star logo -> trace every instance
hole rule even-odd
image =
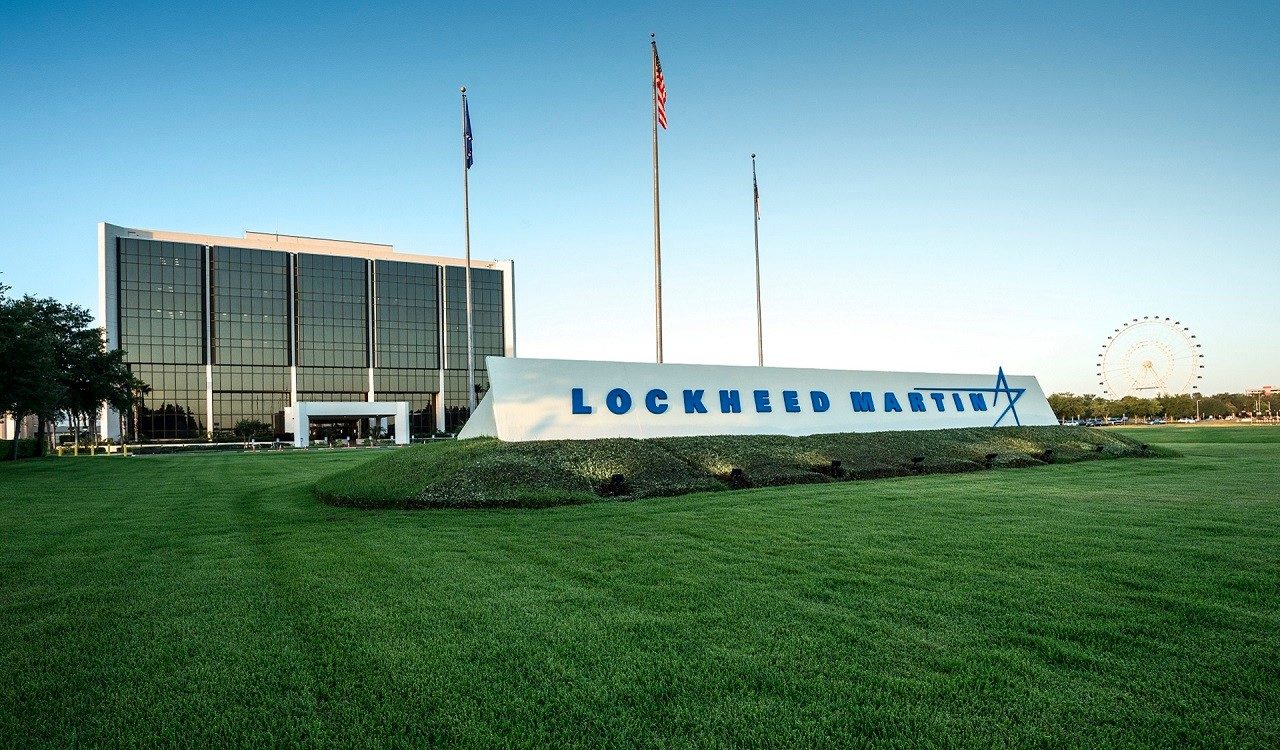
[[[999,367],[995,385],[991,392],[993,392],[993,408],[998,405],[1000,397],[1003,393],[1008,404],[996,420],[993,426],[999,426],[1006,415],[1011,414],[1016,425],[1021,426],[1016,409],[1016,404],[1025,392],[1026,388],[1011,388],[1001,366]]]
[[[990,388],[929,388],[917,387],[914,391],[947,391],[961,393],[977,393],[992,394],[992,410],[998,406],[1002,395],[1007,403],[994,422],[993,426],[999,426],[1006,416],[1012,415],[1015,425],[1020,426],[1020,421],[1015,405],[1028,389],[1011,387],[1002,367],[999,367],[994,386]]]

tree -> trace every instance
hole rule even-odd
[[[29,415],[37,416],[36,455],[43,455],[45,427],[65,412],[78,427],[81,417],[94,414],[103,403],[130,403],[141,384],[127,369],[122,351],[106,351],[101,330],[89,328],[92,316],[83,308],[47,298],[41,299],[30,296],[15,300],[7,298],[0,289],[0,412],[8,412],[18,421]],[[10,459],[17,459],[17,441],[11,447]]]
[[[44,430],[47,423],[56,419],[65,395],[65,384],[59,376],[64,354],[63,350],[72,332],[88,325],[88,313],[81,308],[63,305],[52,299],[38,299],[28,296],[3,305],[4,323],[0,325],[6,345],[3,357],[7,362],[3,386],[0,390],[4,395],[0,408],[11,413],[16,421],[20,421],[29,414],[38,418],[36,456],[44,453]],[[10,458],[17,459],[17,445],[15,440]]]
[[[1088,403],[1086,398],[1070,393],[1056,393],[1048,396],[1048,401],[1056,416],[1062,421],[1077,419],[1088,412]]]
[[[1235,409],[1234,404],[1220,395],[1210,397],[1201,399],[1201,414],[1206,417],[1210,416],[1218,418],[1221,418],[1234,413]]]
[[[1191,396],[1186,394],[1172,396],[1168,396],[1162,399],[1167,417],[1173,420],[1194,417],[1195,415],[1195,403]]]
[[[78,441],[80,424],[83,417],[87,427],[104,404],[109,404],[124,413],[131,409],[136,399],[149,388],[133,376],[124,360],[124,350],[106,350],[102,329],[84,329],[74,333],[61,371],[67,390],[64,408],[70,417]]]
[[[259,420],[253,419],[242,419],[236,423],[234,430],[235,434],[239,437],[246,440],[262,437],[269,437],[273,436],[273,428],[269,425]]]
[[[132,415],[132,422],[134,426],[136,440],[138,410],[145,402],[144,398],[151,390],[149,385],[129,372],[128,379],[117,384],[108,400],[108,404],[118,412],[121,421],[120,432],[122,436],[126,435],[124,423],[127,415]]]

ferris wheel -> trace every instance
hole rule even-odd
[[[1127,396],[1155,397],[1160,395],[1190,393],[1202,377],[1200,373],[1203,369],[1201,347],[1194,333],[1180,322],[1164,316],[1145,316],[1124,323],[1109,336],[1097,358],[1097,374],[1105,396],[1116,399]]]

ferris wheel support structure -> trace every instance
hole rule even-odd
[[[1201,345],[1188,326],[1167,316],[1145,316],[1127,321],[1113,331],[1097,356],[1097,377],[1104,397],[1115,399],[1130,396],[1150,398],[1164,395],[1189,394],[1196,391],[1204,369]]]

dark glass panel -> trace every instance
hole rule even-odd
[[[132,363],[198,364],[204,363],[203,290],[203,248],[197,245],[130,238],[118,238],[119,277],[118,292],[120,345],[126,352],[126,360]]]
[[[444,397],[446,416],[446,432],[456,432],[464,424],[468,415],[465,274],[464,267],[450,266],[445,269],[447,316]],[[484,356],[502,356],[505,352],[504,337],[503,276],[500,271],[489,269],[472,269],[472,304],[473,336],[475,347],[475,381],[478,400],[488,388],[488,378],[484,363]]]
[[[298,306],[298,333],[299,365],[311,367],[368,367],[367,339],[368,263],[364,259],[333,256],[299,254],[297,294]]]
[[[378,260],[375,265],[376,315],[376,366],[392,368],[420,368],[435,369],[439,367],[439,315],[438,265]]]
[[[405,401],[409,403],[410,411],[411,437],[428,437],[437,432],[435,409],[435,393],[385,392],[378,392],[377,397],[378,401],[389,402]]]
[[[289,255],[281,252],[236,248],[214,247],[211,259],[211,287],[213,347],[214,362],[241,365],[288,365],[288,283]]]
[[[483,368],[483,356],[501,356],[505,353],[504,340],[503,276],[500,271],[489,269],[472,269],[472,317],[476,367]],[[447,327],[445,369],[460,369],[465,371],[467,366],[465,268],[450,265],[445,270],[447,290]]]
[[[368,397],[368,369],[352,368],[298,367],[298,397],[300,401],[366,401]]]
[[[241,420],[255,420],[274,425],[274,415],[289,404],[290,387],[288,367],[278,366],[215,365],[213,369],[213,429],[218,430],[233,430]]]
[[[143,397],[143,404],[126,417],[129,424],[129,434],[145,440],[189,440],[204,439],[206,431],[206,395],[204,366],[198,365],[130,364],[132,372],[151,387]]]

